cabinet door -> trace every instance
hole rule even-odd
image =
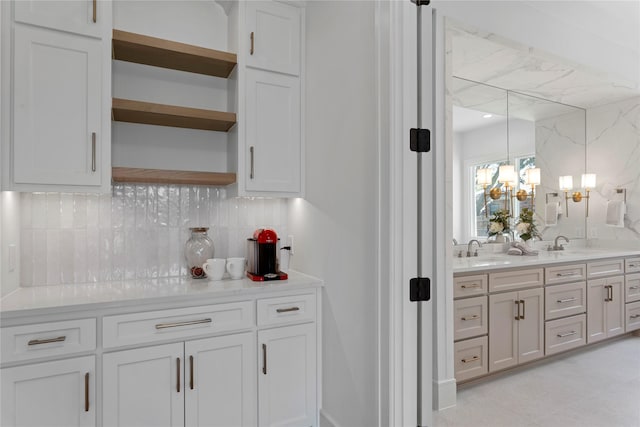
[[[100,117],[101,89],[101,46],[98,40],[37,28],[15,25],[14,94],[13,180],[15,184],[101,185],[101,140]]]
[[[249,45],[247,60],[247,66],[299,76],[300,71],[301,27],[301,12],[300,8],[279,3],[263,1],[264,2],[248,2],[246,17]]]
[[[516,317],[518,312],[517,297],[517,292],[508,292],[510,293],[498,294],[489,296],[489,371],[492,372],[518,364],[518,345],[517,336],[518,330]]]
[[[258,332],[259,352],[258,394],[259,414],[258,425],[262,427],[267,426],[316,426],[316,343],[315,324],[300,325],[277,328]]]
[[[611,337],[617,335],[625,333],[624,280],[624,275],[611,278],[607,278],[607,284],[610,288],[610,300],[605,303],[606,325],[606,333],[607,337]]]
[[[109,2],[89,0],[65,0],[61,1],[41,0],[20,0],[14,2],[15,21],[75,33],[97,37],[101,37],[101,29],[105,20],[105,8],[111,6]]]
[[[110,353],[103,355],[103,426],[184,426],[184,377],[183,342],[144,348]]]
[[[96,426],[95,375],[95,356],[88,356],[58,361],[34,364],[0,370],[2,379],[1,412],[1,426],[31,426],[35,427],[54,426]]]
[[[186,427],[199,426],[217,426],[222,427],[245,426],[256,426],[256,391],[255,336],[252,332],[185,342],[186,379],[185,422]]]
[[[605,301],[607,294],[605,287],[606,281],[605,279],[597,279],[587,281],[587,342],[590,343],[598,341],[606,338],[606,330]]]
[[[246,191],[257,191],[297,193],[301,192],[301,169],[300,82],[298,78],[257,70],[248,69],[246,74],[247,80],[246,161]]]
[[[540,358],[544,356],[544,330],[543,326],[544,312],[544,292],[542,288],[532,289],[518,292],[518,297],[520,304],[520,318],[517,322],[518,326],[518,363],[523,363]]]

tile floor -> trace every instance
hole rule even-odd
[[[629,335],[620,339],[600,344],[522,370],[501,374],[496,378],[461,387],[458,392],[458,403],[456,407],[433,413],[435,427],[539,427],[640,427],[640,336]]]

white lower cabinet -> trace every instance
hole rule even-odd
[[[624,282],[624,276],[617,276],[608,278],[591,280],[587,281],[587,342],[592,343],[610,337],[624,333],[625,331]]]
[[[95,374],[95,356],[86,356],[57,361],[39,363],[1,369],[2,387],[0,425],[5,426],[22,426],[29,427],[62,426],[69,427],[78,426],[87,427],[96,425]]]
[[[258,423],[259,427],[270,426],[316,426],[316,328],[314,323],[305,324],[258,331],[259,354],[258,395],[259,418]]]
[[[103,358],[103,418],[105,426],[246,426],[255,425],[255,403],[254,346],[253,333],[245,333],[155,346],[106,354]]]
[[[544,295],[542,287],[528,290],[489,295],[489,371],[493,372],[543,357],[544,353],[544,331],[543,327],[544,311]]]

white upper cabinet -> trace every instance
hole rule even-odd
[[[300,75],[301,23],[301,10],[298,8],[274,2],[248,2],[246,18],[249,41],[249,49],[246,62],[248,66],[266,70],[294,75]]]
[[[96,1],[96,23],[93,22],[93,1],[16,1],[11,3],[14,9],[15,21],[11,23],[8,15],[3,15],[3,24],[12,26],[10,45],[12,54],[3,56],[2,70],[10,79],[3,80],[3,93],[13,94],[2,103],[10,113],[2,116],[3,133],[2,188],[6,190],[27,191],[107,191],[110,187],[110,159],[111,155],[110,132],[110,99],[111,83],[110,58],[111,3],[107,1]]]
[[[102,38],[102,22],[111,15],[106,9],[111,7],[111,3],[101,0],[68,0],[62,1],[40,0],[19,0],[14,3],[15,21],[63,31],[95,37]]]
[[[297,193],[301,191],[300,174],[301,167],[300,86],[299,78],[257,70],[249,69],[246,74],[247,82],[246,133],[247,144],[246,169],[248,173],[245,187],[249,191],[263,191]]]
[[[101,85],[100,71],[101,65],[100,42],[94,39],[32,27],[17,25],[15,29],[13,175],[15,184],[101,185],[101,147],[103,140],[100,121]]]

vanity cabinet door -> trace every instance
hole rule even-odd
[[[518,327],[516,318],[518,311],[518,292],[508,292],[510,293],[498,294],[489,296],[489,371],[492,372],[507,368],[518,364]]]
[[[3,426],[46,427],[46,426],[87,427],[96,425],[95,374],[95,356],[88,356],[57,361],[34,364],[10,368],[3,368],[0,372],[2,384],[0,423]]]
[[[104,354],[103,359],[103,425],[111,427],[146,426],[164,426],[176,427],[184,425],[184,395],[185,391],[183,349],[183,342]]]
[[[544,312],[544,295],[542,287],[525,291],[518,292],[518,297],[520,304],[520,318],[517,322],[518,328],[518,363],[522,363],[537,359],[544,356],[544,330],[543,326]]]
[[[587,327],[588,343],[596,342],[603,339],[624,333],[625,327],[624,302],[624,296],[623,292],[624,284],[624,276],[611,277],[613,278],[591,280],[587,282]]]

